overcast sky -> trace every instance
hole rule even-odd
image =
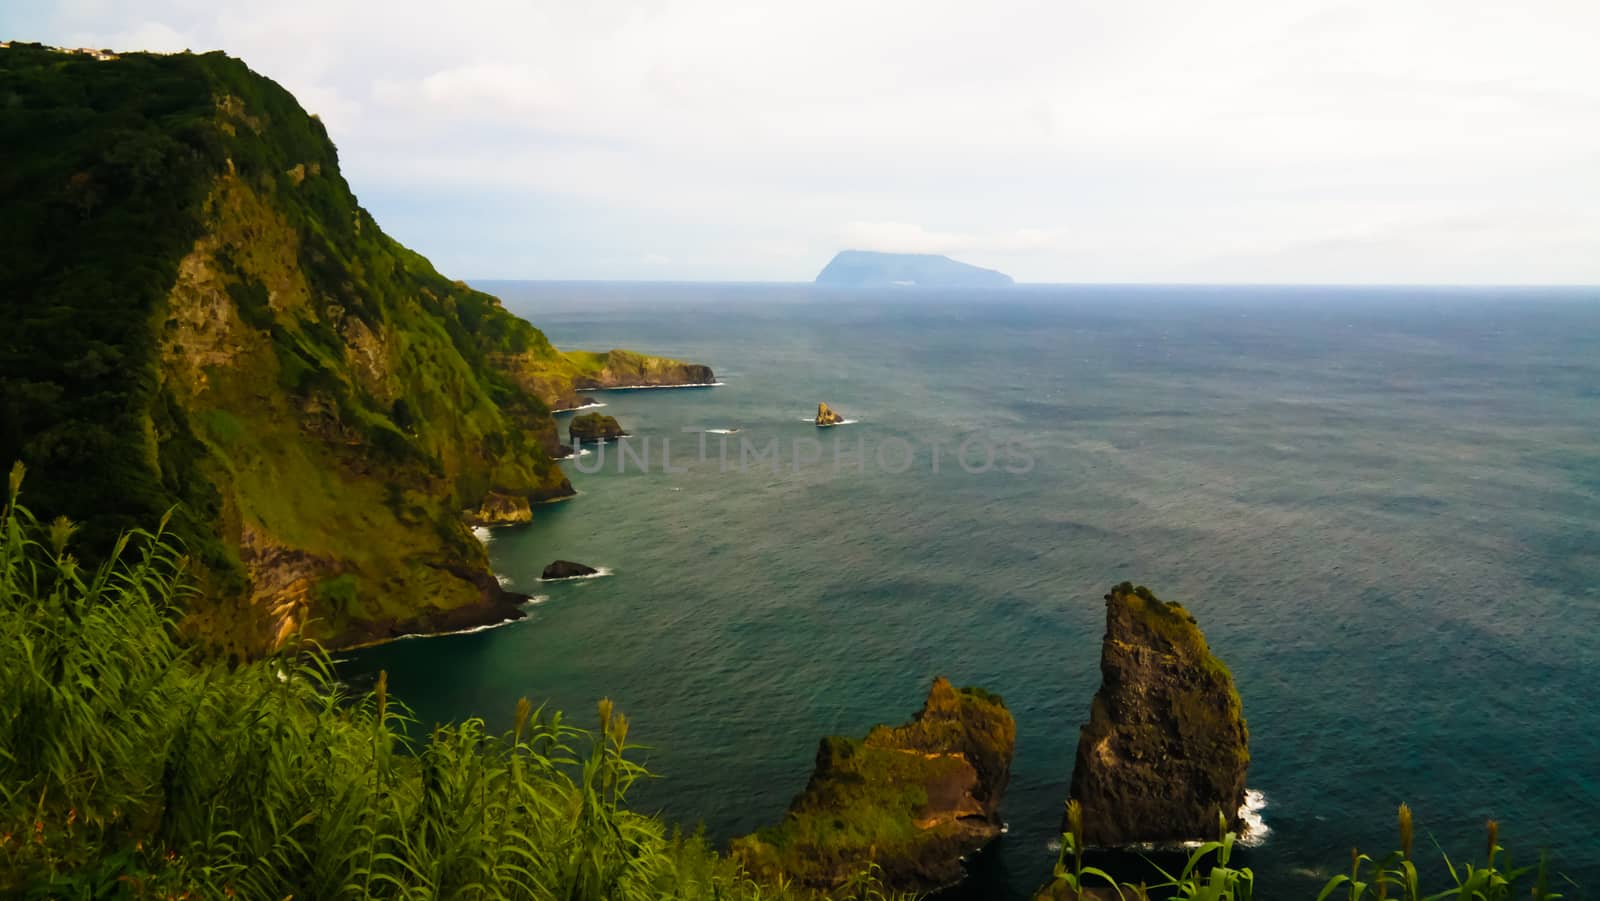
[[[1336,3],[1319,0],[1047,0],[704,2],[321,0],[11,0],[0,7],[0,37],[115,49],[223,49],[285,85],[328,125],[353,189],[386,229],[453,277],[806,280],[844,247],[942,253],[1007,271],[1022,281],[1600,283],[1600,2],[1547,0]]]

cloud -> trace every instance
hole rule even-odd
[[[1450,222],[1493,221],[1507,210],[1559,211],[1600,192],[1600,8],[1588,0],[1546,0],[1522,5],[1466,0],[1355,4],[1334,0],[1078,3],[813,0],[810,4],[669,0],[640,3],[467,0],[458,3],[199,0],[70,0],[49,8],[0,10],[6,34],[78,46],[224,49],[284,84],[325,120],[362,202],[445,269],[467,275],[605,277],[618,260],[639,260],[675,238],[656,270],[740,278],[805,278],[842,244],[999,258],[1014,275],[1031,280],[1160,280],[1204,274],[1248,279],[1257,264],[1285,279],[1412,280],[1460,272],[1500,281],[1600,280],[1600,253],[1575,262],[1569,249],[1583,228],[1496,229],[1466,238]],[[480,270],[494,261],[445,221],[515,240],[570,241],[554,213],[591,222],[607,247],[565,243],[535,271]],[[1352,245],[1333,238],[1368,226],[1381,238]],[[412,197],[427,193],[436,215],[414,215]]]
[[[1024,228],[1000,233],[979,234],[931,231],[918,224],[894,222],[851,222],[840,230],[840,240],[850,248],[888,252],[949,254],[954,255],[978,253],[1003,254],[1018,254],[1061,247],[1069,237],[1060,230]]]

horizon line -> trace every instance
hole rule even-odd
[[[1543,289],[1581,289],[1600,290],[1600,283],[1536,282],[1332,282],[1264,281],[1260,282],[1108,281],[1017,282],[1006,287],[972,287],[947,285],[863,286],[820,285],[812,280],[646,278],[578,278],[494,276],[460,279],[468,283],[503,282],[569,284],[741,285],[760,286],[815,287],[836,292],[882,290],[915,293],[926,291],[954,290],[999,293],[1019,288],[1104,287],[1260,288],[1360,288]]]

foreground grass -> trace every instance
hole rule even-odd
[[[1536,901],[1557,901],[1564,896],[1554,891],[1546,859],[1541,857],[1536,866],[1514,867],[1499,842],[1498,825],[1492,819],[1486,824],[1487,840],[1482,864],[1442,858],[1449,881],[1426,885],[1413,856],[1414,827],[1409,807],[1402,803],[1398,810],[1399,847],[1375,859],[1352,848],[1349,871],[1327,880],[1314,901],[1510,901],[1526,897]],[[1184,866],[1175,874],[1156,868],[1162,879],[1155,885],[1120,883],[1108,872],[1084,864],[1083,813],[1075,800],[1067,802],[1068,831],[1064,833],[1052,881],[1039,894],[1038,900],[1083,901],[1149,901],[1152,897],[1180,901],[1253,901],[1257,896],[1253,871],[1233,865],[1232,859],[1238,837],[1227,829],[1226,820],[1219,815],[1218,839],[1193,848]]]
[[[519,702],[512,731],[494,736],[476,719],[438,728],[416,746],[407,742],[408,713],[388,696],[383,678],[368,695],[346,695],[316,647],[299,647],[258,663],[232,667],[195,657],[176,637],[174,605],[183,599],[186,561],[161,528],[126,534],[107,562],[91,572],[80,567],[69,551],[74,526],[62,519],[45,526],[16,503],[23,476],[14,468],[0,525],[0,709],[7,712],[0,724],[0,896],[88,898],[127,897],[601,899],[758,899],[811,897],[781,885],[757,884],[697,836],[685,836],[626,807],[627,791],[645,772],[631,760],[627,719],[608,701],[600,702],[598,731],[579,730],[559,715]],[[869,874],[836,897],[888,898]]]

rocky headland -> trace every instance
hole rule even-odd
[[[218,652],[246,658],[268,652],[297,631],[331,648],[366,642],[375,636],[495,623],[517,602],[500,590],[470,526],[524,523],[537,502],[574,493],[557,460],[566,453],[552,411],[584,403],[580,389],[699,384],[715,380],[709,367],[625,351],[564,352],[492,296],[439,274],[425,258],[390,238],[350,191],[324,126],[281,87],[223,54],[122,54],[102,59],[18,44],[2,50],[16,133],[30,136],[13,168],[26,173],[1,209],[13,265],[0,266],[0,287],[15,311],[0,334],[0,395],[5,398],[0,461],[21,460],[35,471],[37,509],[87,523],[78,546],[87,559],[109,551],[121,529],[153,523],[171,509],[170,529],[188,551],[197,589],[184,612],[185,635]]]
[[[735,840],[733,850],[758,878],[785,877],[819,890],[835,889],[875,863],[887,884],[901,890],[926,891],[955,883],[963,877],[962,857],[984,846],[1002,832],[997,809],[1008,781],[1015,740],[1015,723],[1000,697],[977,688],[957,689],[942,676],[934,682],[921,711],[910,722],[897,727],[877,726],[863,740],[834,736],[821,740],[812,775],[803,793],[795,799],[781,824]]]
[[[1106,627],[1101,658],[1102,683],[1091,704],[1089,721],[1081,727],[1069,794],[1082,805],[1084,841],[1097,846],[1175,842],[1216,838],[1219,811],[1231,829],[1238,831],[1249,762],[1248,731],[1231,672],[1211,651],[1194,617],[1178,603],[1161,601],[1147,588],[1123,582],[1106,595]]]

